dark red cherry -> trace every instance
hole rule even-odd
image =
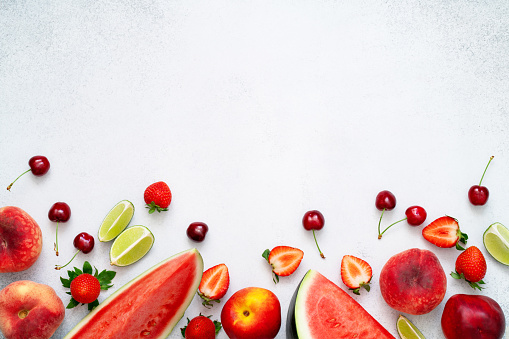
[[[43,156],[35,156],[31,158],[30,158],[28,163],[30,168],[31,169],[27,170],[17,177],[7,188],[7,190],[10,190],[13,185],[19,178],[25,174],[30,171],[36,176],[41,176],[47,173],[50,167],[50,164],[47,158]]]
[[[379,192],[376,197],[375,204],[376,208],[379,210],[393,210],[396,205],[396,199],[394,195],[390,191],[386,190]]]
[[[34,176],[41,176],[45,174],[49,171],[50,165],[50,164],[48,160],[45,156],[35,156],[29,159],[29,166]]]
[[[480,180],[479,185],[475,185],[470,188],[468,192],[468,197],[470,202],[474,205],[478,206],[486,204],[487,201],[489,197],[489,191],[487,187],[483,186],[481,186],[482,182],[483,179],[487,169],[491,162],[494,157],[495,156],[491,156],[487,165]]]
[[[75,237],[73,243],[74,247],[86,254],[92,251],[93,250],[95,241],[93,236],[85,232],[82,232]]]
[[[187,231],[187,236],[192,240],[198,242],[202,242],[204,239],[208,231],[208,227],[205,223],[201,222],[193,222],[188,226]]]
[[[307,230],[312,230],[314,239],[319,252],[320,256],[325,259],[324,255],[320,249],[316,238],[315,231],[315,230],[319,230],[323,228],[324,226],[325,221],[323,216],[322,213],[317,210],[312,210],[305,213],[302,220],[303,227]]]
[[[419,206],[410,206],[405,212],[405,216],[406,214],[408,224],[412,226],[418,226],[422,224],[423,224],[426,219],[427,215],[425,209]]]
[[[305,213],[302,220],[303,226],[306,230],[319,230],[323,228],[325,222],[322,213],[317,210],[312,210]]]
[[[48,213],[48,217],[51,221],[58,222],[66,222],[70,219],[71,213],[71,211],[69,205],[64,202],[55,202],[57,203],[53,204]]]

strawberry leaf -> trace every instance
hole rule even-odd
[[[210,308],[214,305],[210,302],[212,301],[218,303],[220,303],[220,300],[212,299],[209,298],[200,292],[198,292],[198,295],[203,299],[202,304],[203,306],[207,308]]]
[[[184,338],[185,338],[185,331],[187,327],[188,323],[189,325],[190,320],[191,319],[187,318],[187,325],[182,328],[181,329],[181,333]]]
[[[101,290],[106,290],[113,286],[111,283],[111,280],[115,277],[116,273],[115,271],[110,271],[104,270],[96,276],[99,281],[101,286]]]
[[[450,276],[451,275],[454,279],[464,279],[464,274],[462,273],[460,274],[456,272],[451,272]]]
[[[219,321],[215,320],[213,322],[215,326],[215,331],[216,335],[218,334],[222,327],[222,325]]]
[[[262,257],[266,259],[267,261],[268,263],[269,261],[268,256],[269,258],[270,251],[271,250],[267,249],[262,253]]]
[[[91,311],[96,307],[99,305],[98,299],[97,299],[91,303],[88,304],[88,310]]]
[[[149,204],[147,204],[146,208],[149,209],[149,214],[151,214],[155,212],[156,211],[160,213],[162,211],[168,211],[168,208],[161,208],[160,206],[156,205],[154,201],[153,201]]]
[[[60,276],[60,280],[63,286],[63,287],[70,288],[70,284],[71,280],[69,279],[65,279],[61,277]]]
[[[275,284],[279,283],[279,276],[275,273],[273,271],[273,280]]]
[[[85,273],[93,275],[93,270],[91,264],[87,261],[85,261],[83,265],[83,273]]]
[[[69,303],[66,308],[69,309],[71,309],[79,305],[79,302],[78,302],[73,298],[72,297]]]

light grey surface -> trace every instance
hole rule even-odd
[[[285,338],[286,312],[292,293],[305,272],[313,267],[344,288],[339,276],[340,259],[347,253],[369,261],[375,271],[371,292],[354,297],[395,336],[398,312],[389,308],[381,297],[378,281],[381,268],[391,255],[412,247],[431,249],[439,258],[447,274],[452,270],[458,253],[455,249],[439,249],[423,240],[420,229],[401,223],[378,241],[376,229],[380,213],[373,205],[378,191],[389,188],[398,198],[398,207],[384,215],[383,225],[403,218],[406,207],[419,203],[428,211],[427,223],[445,214],[456,217],[473,244],[482,250],[488,262],[485,291],[477,292],[448,276],[447,298],[459,292],[489,295],[509,314],[508,267],[496,263],[483,248],[482,232],[494,221],[509,225],[508,135],[509,110],[509,1],[158,1],[0,1],[0,183],[6,186],[27,167],[28,158],[39,153],[48,157],[52,165],[49,174],[39,178],[28,175],[18,181],[10,192],[0,190],[0,205],[21,206],[37,220],[43,231],[44,245],[40,259],[29,271],[0,275],[0,287],[22,278],[49,284],[67,304],[68,297],[53,266],[73,255],[72,238],[82,230],[94,234],[109,209],[121,199],[130,199],[137,207],[132,223],[150,227],[157,240],[147,256],[131,267],[117,268],[114,290],[166,257],[195,245],[203,255],[206,268],[224,262],[230,268],[231,286],[222,303],[207,311],[196,297],[183,318],[203,313],[218,318],[224,301],[237,290],[249,286],[269,287],[281,301],[284,322],[278,338]],[[303,261],[296,273],[274,286],[268,265],[261,256],[263,250],[279,245],[297,246],[306,252]],[[143,207],[143,190],[157,180],[167,181],[175,197],[168,213],[149,215]],[[56,258],[52,249],[55,225],[47,219],[48,208],[56,201],[66,201],[72,208],[72,219],[60,228],[61,258]],[[328,259],[320,260],[311,235],[300,226],[303,213],[310,209],[321,209],[327,224],[316,236]],[[496,155],[483,183],[490,189],[491,196],[485,207],[472,207],[467,199],[468,188],[478,182],[490,155]],[[440,319],[445,300],[432,313],[408,317],[429,338],[441,338]],[[91,254],[77,256],[76,266],[88,260],[100,269],[109,267],[109,244],[98,243]],[[184,235],[189,222],[205,221],[211,229],[204,243],[194,244]],[[62,338],[88,311],[83,307],[66,311],[66,318],[53,338]],[[180,338],[177,327],[169,338]],[[217,338],[227,338],[223,330]],[[101,293],[100,300],[112,293]]]

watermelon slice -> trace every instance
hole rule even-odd
[[[343,290],[315,270],[309,270],[304,277],[297,288],[290,303],[287,319],[287,339],[316,339],[353,338],[372,339],[395,338],[379,323],[356,301]]]
[[[195,248],[175,255],[152,267],[122,287],[104,301],[84,318],[81,322],[66,335],[64,339],[103,339],[166,338],[183,315],[193,298],[200,283],[203,271],[203,261],[199,252]]]

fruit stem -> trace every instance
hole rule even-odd
[[[480,181],[479,186],[481,186],[482,181],[487,170],[487,169],[494,157],[495,156],[491,156],[487,165],[484,171]]]
[[[28,169],[28,170],[24,172],[15,179],[7,188],[7,190],[11,191],[10,190],[11,188],[16,181],[22,176],[28,172],[32,170],[30,169]]]
[[[382,211],[382,213],[379,220],[378,227],[378,239],[381,239],[382,237],[381,231],[380,230],[380,226],[383,215],[386,209],[384,208]]]
[[[379,234],[378,240],[379,239],[381,239],[383,234],[391,227],[396,224],[405,220],[407,220],[406,216],[405,218],[404,218],[393,223],[387,227],[380,233]]]
[[[325,257],[321,250],[320,249],[316,238],[315,231],[313,228],[313,234],[316,245],[319,251],[320,255],[324,260],[325,258]]]
[[[58,245],[58,233],[59,221],[57,221],[56,232],[56,239],[55,246],[56,256],[59,256]]]
[[[81,250],[78,250],[71,259],[71,260],[64,265],[63,266],[57,265],[55,265],[55,269],[58,270],[59,270],[65,267],[73,261],[73,260],[76,256]]]

